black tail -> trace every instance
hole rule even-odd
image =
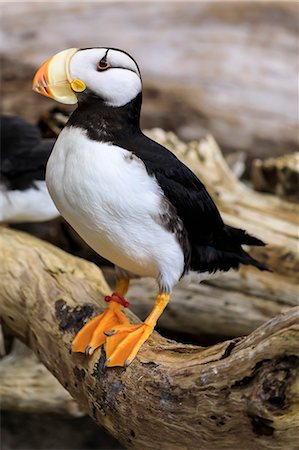
[[[261,246],[265,246],[265,243],[259,239],[254,237],[250,235],[244,230],[235,228],[228,225],[224,225],[224,231],[227,237],[233,239],[234,243],[238,243],[240,245]]]
[[[192,248],[191,263],[191,270],[213,273],[219,270],[222,271],[227,271],[231,269],[238,269],[241,264],[254,266],[261,270],[269,270],[266,266],[249,255],[242,247],[242,245],[261,246],[265,246],[264,242],[248,234],[243,230],[226,225],[225,225],[221,234],[221,235],[216,236],[211,244],[198,246]]]

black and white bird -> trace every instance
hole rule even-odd
[[[1,130],[1,143],[0,192],[0,222],[10,223],[31,222],[47,221],[57,217],[59,213],[50,196],[47,189],[45,179],[45,174],[46,164],[54,145],[55,139],[42,140],[40,132],[37,127],[16,116],[1,116],[0,120]]]
[[[191,271],[199,272],[205,277],[220,271],[239,268],[241,264],[252,265],[262,270],[266,268],[242,249],[243,244],[260,246],[265,245],[262,241],[249,235],[245,231],[225,225],[214,203],[203,184],[192,171],[181,162],[167,149],[145,136],[141,131],[139,123],[142,98],[142,83],[139,69],[133,58],[125,52],[114,48],[98,48],[76,49],[72,48],[58,53],[43,64],[35,75],[33,89],[60,102],[78,105],[57,140],[47,166],[46,180],[49,191],[60,213],[95,251],[115,264],[117,277],[115,293],[105,299],[109,302],[106,311],[89,322],[80,330],[73,343],[73,351],[91,354],[96,348],[105,343],[107,366],[125,366],[133,360],[144,341],[148,338],[169,300],[172,289],[184,275]],[[130,324],[122,309],[127,303],[124,299],[131,276],[153,277],[157,281],[158,292],[154,309],[144,323],[137,325]]]

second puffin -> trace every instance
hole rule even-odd
[[[213,201],[201,181],[167,149],[145,136],[140,129],[139,123],[142,98],[142,85],[140,71],[134,59],[125,52],[117,49],[96,47],[85,49],[68,49],[57,54],[44,63],[36,73],[33,83],[34,90],[63,103],[79,104],[57,140],[47,166],[46,180],[49,191],[56,206],[62,215],[88,244],[98,253],[115,264],[117,280],[115,292],[106,299],[109,303],[106,311],[88,322],[79,332],[73,341],[73,351],[92,354],[95,349],[105,343],[107,366],[126,366],[133,360],[141,346],[151,334],[159,317],[167,305],[173,287],[189,271],[201,272],[203,280],[207,274],[239,268],[240,264],[253,265],[261,269],[266,268],[242,249],[242,244],[261,246],[263,242],[241,230],[225,225]],[[128,305],[124,298],[129,286],[129,280],[135,275],[155,278],[158,285],[155,307],[144,323],[136,325],[130,324],[122,308]]]

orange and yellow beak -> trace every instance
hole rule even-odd
[[[33,90],[43,95],[65,104],[74,104],[78,101],[75,92],[82,92],[86,87],[84,83],[80,80],[72,80],[69,72],[69,68],[71,57],[79,50],[76,48],[69,48],[71,49],[64,50],[58,53],[43,63],[36,73],[33,82]]]

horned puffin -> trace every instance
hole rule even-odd
[[[45,176],[46,164],[55,142],[55,139],[42,139],[39,129],[35,126],[16,116],[3,115],[0,119],[1,133],[1,144],[0,189],[0,222],[10,223],[31,222],[37,222],[48,221],[60,215],[52,200],[46,187]]]
[[[238,269],[241,264],[252,265],[262,270],[265,266],[254,259],[243,249],[242,245],[264,246],[263,242],[242,230],[226,225],[204,185],[191,170],[178,160],[172,152],[142,134],[139,123],[142,100],[142,83],[140,71],[136,62],[127,52],[118,49],[98,47],[78,49],[73,48],[62,51],[46,61],[38,70],[33,81],[33,90],[63,103],[78,105],[57,140],[47,165],[46,180],[49,191],[60,213],[89,245],[102,256],[116,265],[116,291],[106,298],[108,305],[105,312],[89,321],[77,334],[72,345],[73,352],[84,352],[91,355],[97,347],[105,344],[107,366],[127,366],[134,358],[142,345],[152,333],[158,319],[168,303],[173,289],[180,279],[190,271],[196,271],[206,276],[231,269]],[[122,309],[129,305],[124,297],[128,289],[130,279],[135,276],[153,277],[156,281],[158,289],[153,310],[142,324],[131,324]]]

